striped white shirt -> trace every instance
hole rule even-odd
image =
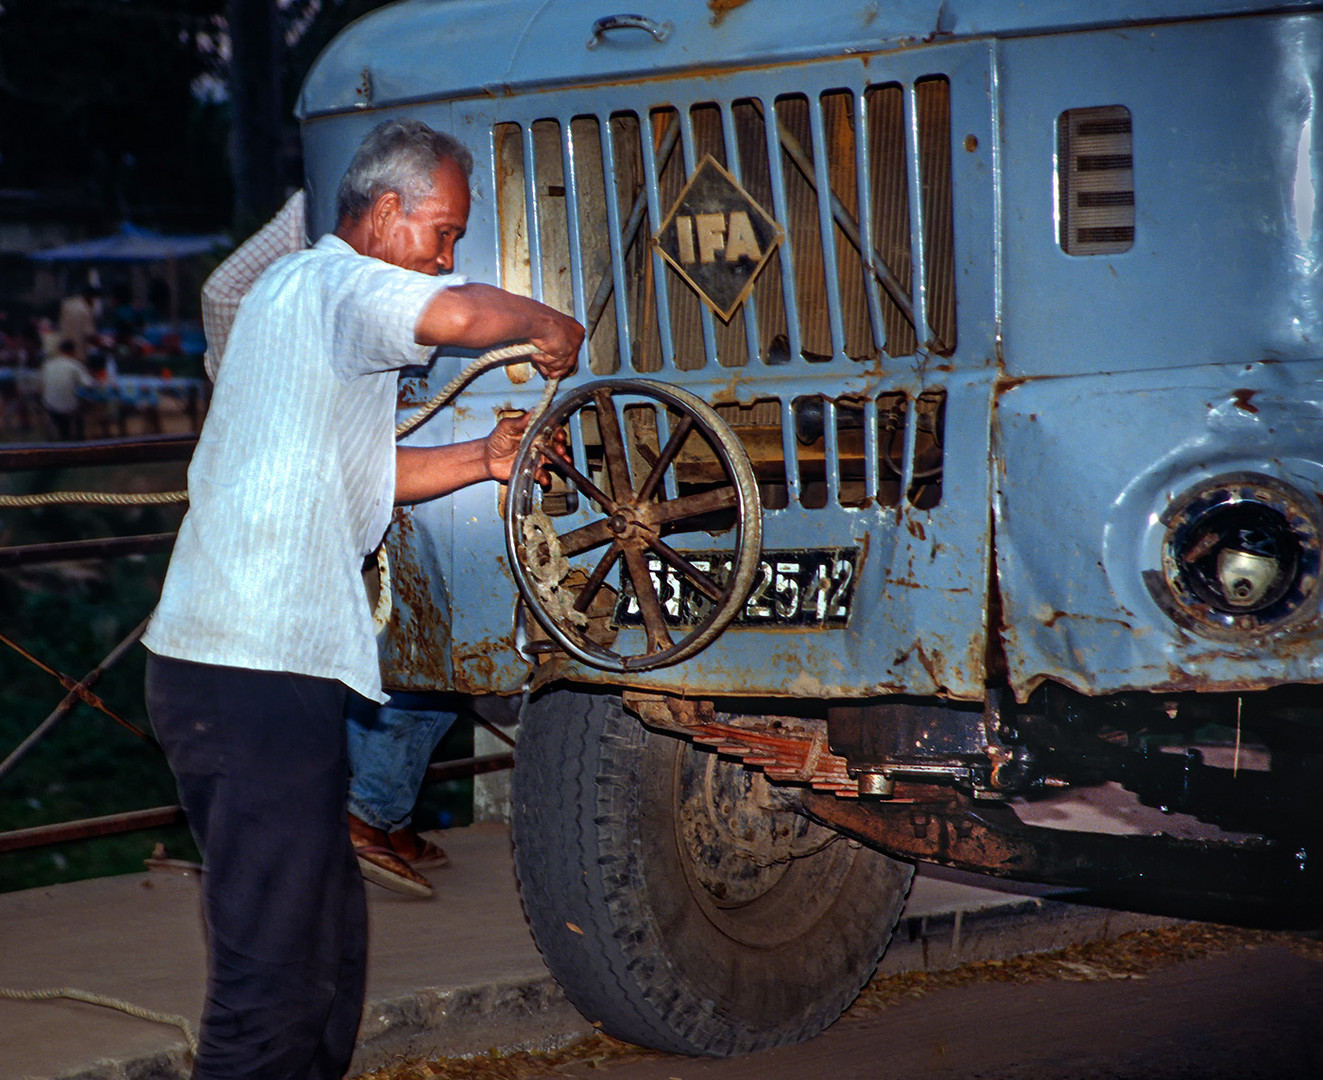
[[[396,368],[425,362],[431,350],[414,342],[414,329],[423,308],[444,284],[436,278],[358,254],[340,238],[327,234],[313,248],[279,259],[259,279],[239,306],[207,417],[188,471],[189,510],[180,528],[160,601],[142,642],[157,654],[198,662],[334,678],[372,699],[383,700],[376,641],[361,572],[364,557],[377,546],[389,522],[394,491]]]

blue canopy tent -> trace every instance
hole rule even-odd
[[[122,264],[164,264],[170,296],[170,311],[160,313],[178,333],[180,328],[179,307],[179,260],[226,252],[231,246],[230,238],[224,233],[198,234],[165,234],[126,223],[115,232],[106,236],[67,243],[29,254],[34,261],[52,266]],[[200,352],[201,343],[188,343]]]
[[[226,234],[169,235],[125,223],[115,233],[103,237],[67,243],[32,254],[32,258],[40,262],[79,263],[132,262],[162,262],[208,254],[228,247],[230,242]]]

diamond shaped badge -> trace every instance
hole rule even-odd
[[[666,219],[652,238],[661,255],[723,321],[728,321],[752,289],[755,280],[785,236],[781,227],[710,154],[698,165]]]

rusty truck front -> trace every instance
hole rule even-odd
[[[363,133],[386,116],[414,116],[458,136],[475,154],[472,215],[456,268],[570,311],[589,329],[581,360],[535,428],[508,490],[473,489],[399,513],[388,537],[393,599],[381,652],[388,686],[527,696],[512,791],[516,856],[528,915],[548,964],[584,1014],[625,1039],[693,1053],[735,1053],[809,1037],[837,1016],[873,969],[902,906],[912,858],[1044,881],[1140,887],[1177,905],[1315,894],[1322,682],[1323,392],[1323,5],[1305,0],[1137,0],[1107,12],[1080,0],[1028,5],[1001,0],[643,2],[626,15],[575,0],[406,0],[367,16],[333,42],[308,75],[300,103],[312,230],[330,228],[336,182]],[[1062,833],[1024,824],[1016,806],[1103,781],[1209,827],[1206,840]],[[483,375],[408,439],[436,443],[485,434],[497,413],[537,402],[541,380],[515,365]],[[562,427],[572,450],[547,490],[532,481],[539,445]],[[405,412],[440,389],[427,371],[401,385]],[[1226,769],[1205,750],[1234,747]]]

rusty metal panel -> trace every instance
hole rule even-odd
[[[983,693],[987,583],[990,560],[988,419],[994,374],[991,157],[988,49],[974,45],[669,82],[599,91],[573,87],[473,102],[413,103],[406,112],[459,133],[476,155],[473,213],[457,266],[473,280],[494,280],[570,310],[590,325],[588,361],[564,388],[603,374],[656,373],[722,409],[753,458],[764,492],[768,573],[774,577],[776,551],[858,549],[854,607],[846,627],[737,626],[692,661],[637,679],[637,685],[711,693],[732,691],[810,697],[901,691],[979,699]],[[498,492],[481,485],[409,511],[389,539],[401,591],[383,647],[389,685],[514,692],[531,670],[500,532]],[[649,245],[693,169],[709,153],[792,235],[770,258],[728,323],[715,316]],[[500,409],[531,406],[541,385],[494,371],[470,386],[446,420],[429,420],[411,440],[471,439],[486,434]],[[340,160],[377,114],[322,118],[304,126],[317,202],[326,205]],[[438,390],[454,366],[404,386],[412,401]],[[592,682],[602,673],[559,663],[556,672]]]
[[[1173,511],[1184,494],[1241,473],[1274,479],[1298,495],[1301,512],[1317,512],[1323,490],[1323,360],[1294,363],[1265,362],[1016,383],[1000,395],[997,406],[997,565],[1004,624],[1002,631],[1010,677],[1020,699],[1046,678],[1095,695],[1125,690],[1252,690],[1285,683],[1323,681],[1323,629],[1316,586],[1307,587],[1297,614],[1263,630],[1212,634],[1177,622],[1162,583],[1164,549]]]

